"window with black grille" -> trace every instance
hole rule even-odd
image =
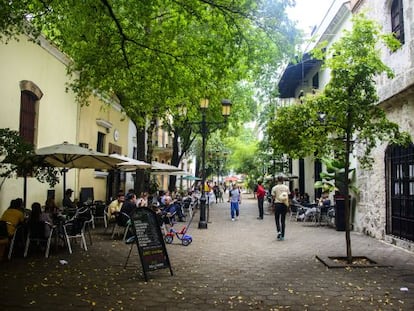
[[[104,153],[102,152],[104,152],[105,138],[106,135],[104,133],[100,132],[98,132],[97,139],[97,144],[96,151]]]
[[[386,206],[387,212],[386,232],[399,238],[414,241],[414,146],[412,143],[408,148],[392,145],[387,148],[386,155],[386,162],[387,202]]]
[[[392,31],[397,39],[403,44],[404,42],[404,26],[403,9],[402,0],[393,0],[391,7],[391,23]]]

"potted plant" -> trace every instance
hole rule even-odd
[[[325,165],[326,171],[320,173],[321,180],[316,182],[314,185],[315,188],[320,188],[324,192],[334,193],[335,207],[335,225],[337,231],[345,231],[346,227],[345,210],[345,198],[344,193],[346,193],[344,188],[346,184],[345,181],[345,162],[335,159],[324,158],[320,161]],[[348,185],[349,192],[356,196],[359,192],[356,186],[356,172],[355,168],[349,168]]]

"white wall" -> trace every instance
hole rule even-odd
[[[26,37],[21,37],[20,41],[11,41],[7,44],[0,44],[0,75],[1,79],[0,90],[2,97],[0,120],[0,127],[19,130],[20,101],[20,94],[19,81],[28,80],[36,84],[44,94],[39,103],[37,147],[60,143],[64,141],[76,142],[78,123],[77,114],[79,107],[76,103],[74,94],[70,91],[66,92],[66,86],[69,81],[66,74],[66,66],[63,62],[66,58],[49,45],[45,48],[28,41]],[[23,186],[21,178],[7,179],[0,191],[0,214],[8,207],[11,199],[18,197],[23,197]],[[39,183],[35,178],[28,178],[28,196],[26,206],[30,206],[32,202],[37,201],[43,204],[46,199],[48,185]],[[70,171],[67,175],[67,187],[72,187],[75,181],[75,173]],[[60,54],[59,60],[55,55]],[[62,187],[61,183],[55,188]],[[58,196],[57,201],[62,200]]]

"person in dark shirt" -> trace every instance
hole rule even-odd
[[[68,189],[65,191],[65,195],[62,201],[62,203],[63,209],[67,209],[67,208],[71,209],[75,209],[77,207],[75,203],[71,200],[71,198],[73,191],[72,189]]]
[[[215,197],[215,202],[218,203],[219,195],[219,187],[215,181],[214,183],[213,190]]]
[[[173,201],[171,197],[172,196],[166,196],[165,199],[165,205],[162,206],[162,214],[168,217],[165,217],[166,224],[167,223],[171,222],[170,221],[175,219],[174,215],[177,215],[179,221],[183,221],[184,216],[182,212],[181,207],[178,203]]]
[[[72,189],[68,189],[65,191],[65,195],[62,201],[62,214],[66,215],[66,217],[72,217],[75,215],[77,208],[77,206],[75,202],[71,200],[71,198],[73,191]]]
[[[137,207],[137,199],[135,193],[128,193],[125,198],[125,201],[122,206],[120,212],[129,215],[131,218],[134,212]]]

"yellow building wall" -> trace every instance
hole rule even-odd
[[[105,133],[104,148],[103,153],[110,153],[109,144],[118,145],[121,149],[121,154],[127,156],[128,154],[128,127],[129,119],[122,113],[121,108],[115,101],[105,101],[97,97],[92,97],[88,106],[82,106],[80,110],[80,116],[79,123],[80,127],[79,134],[79,142],[88,144],[90,149],[97,151],[97,142],[98,132]],[[106,201],[106,177],[101,177],[93,170],[80,170],[80,180],[79,189],[83,187],[94,187],[94,199]],[[101,126],[97,123],[98,119],[106,122],[112,127],[108,128]],[[114,135],[117,130],[118,135]]]
[[[67,141],[75,144],[77,140],[78,118],[78,111],[79,107],[76,103],[74,94],[70,91],[66,91],[68,80],[66,73],[65,56],[50,47],[45,48],[29,41],[25,37],[21,37],[19,41],[11,41],[7,44],[0,43],[0,91],[1,95],[0,116],[0,127],[19,130],[20,106],[20,81],[25,80],[31,81],[39,87],[43,94],[38,104],[38,110],[37,147],[42,147]],[[12,178],[6,180],[0,191],[0,215],[9,206],[10,200],[19,197],[23,197],[23,178]],[[42,184],[33,178],[28,178],[28,193],[26,205],[28,208],[33,202],[37,201],[43,204],[46,200],[48,185]],[[75,189],[76,177],[76,170],[71,170],[67,175],[67,185]],[[62,199],[63,186],[61,182],[55,187],[56,193],[56,200],[59,204]],[[59,60],[55,55],[61,56]]]

